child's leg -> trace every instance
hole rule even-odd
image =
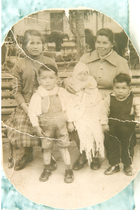
[[[56,121],[57,127],[57,129],[55,131],[55,136],[57,140],[56,142],[63,159],[63,160],[65,164],[65,170],[66,168],[65,172],[64,181],[67,183],[71,183],[73,181],[74,177],[72,169],[71,162],[70,154],[67,147],[69,146],[70,142],[69,143],[69,138],[67,129],[66,125],[66,121],[64,113],[60,113]]]
[[[133,152],[131,151],[130,153],[130,147],[132,151],[133,146],[133,142],[131,141],[134,141],[134,138],[132,138],[133,136],[134,128],[131,128],[129,125],[128,128],[126,122],[125,125],[124,124],[121,128],[121,138],[120,136],[121,144],[121,155],[122,163],[125,165],[131,165],[132,163],[133,156]]]
[[[50,175],[52,174],[51,171],[51,148],[47,148],[49,149],[43,149],[43,155],[44,169],[39,179],[39,181],[44,182],[48,180]]]
[[[60,148],[59,146],[59,150],[62,156],[62,158],[65,164],[66,170],[69,169],[71,169],[71,161],[70,154],[68,150],[68,148]]]
[[[129,124],[128,128],[126,123],[121,129],[122,133],[120,140],[121,138],[121,158],[122,162],[124,165],[124,173],[129,176],[132,176],[134,174],[134,170],[132,166],[131,166],[133,158],[134,152],[135,138],[134,140],[133,134],[135,126],[135,125],[132,124],[132,128]]]
[[[104,174],[107,175],[111,175],[120,171],[119,162],[120,164],[120,142],[118,138],[119,137],[114,134],[116,133],[112,131],[116,128],[112,129],[114,128],[111,129],[110,127],[110,130],[107,134],[106,132],[104,144],[105,146],[107,158],[109,162],[110,166],[105,170]]]
[[[53,141],[46,139],[48,138],[43,138],[42,141],[43,155],[44,169],[39,179],[39,181],[44,182],[48,180],[50,175],[52,174],[51,171],[52,168],[51,163],[51,152],[53,144]]]
[[[43,149],[43,157],[44,165],[50,165],[51,161],[51,149]]]
[[[72,170],[71,161],[70,154],[68,150],[68,148],[64,147],[65,148],[59,147],[59,150],[62,156],[63,160],[65,164],[65,173],[64,180],[66,183],[70,183],[73,182],[74,178],[73,171]]]
[[[48,117],[44,115],[45,121],[45,126],[44,123],[41,127],[47,137],[52,138],[54,138],[54,129],[51,117],[48,114]],[[42,148],[42,152],[44,157],[46,152],[47,154],[46,150],[44,154],[45,147],[46,148],[52,148],[53,144],[53,142],[51,139],[50,142],[47,138],[43,138],[45,139],[42,139],[42,144],[41,142]],[[53,155],[51,155],[51,169],[49,170],[53,171],[56,170],[57,166],[55,158],[54,159]],[[46,160],[45,156],[44,158],[44,162]],[[46,120],[47,118],[48,122]],[[42,117],[43,119],[43,114]]]
[[[134,131],[131,138],[130,147],[129,149],[130,155],[132,158],[133,160],[134,152],[134,148],[136,144],[136,136],[135,131]]]
[[[114,166],[120,163],[120,143],[117,137],[112,135],[112,134],[109,133],[111,132],[107,133],[106,132],[104,144],[105,146],[107,158],[109,162],[110,165],[113,166]]]

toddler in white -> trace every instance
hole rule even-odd
[[[76,91],[75,95],[73,95],[74,108],[73,115],[74,113],[73,119],[74,117],[74,124],[79,136],[80,142],[80,152],[81,154],[84,150],[90,166],[93,157],[97,157],[99,155],[104,158],[104,147],[103,143],[104,137],[102,130],[101,124],[100,123],[100,119],[99,115],[102,102],[102,97],[97,87],[97,83],[93,77],[89,75],[89,68],[84,63],[80,62],[78,62],[74,69],[73,75],[73,79],[75,87],[74,88]]]

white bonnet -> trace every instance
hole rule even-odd
[[[73,74],[74,72],[74,77],[75,77],[81,72],[84,70],[87,71],[88,75],[89,73],[89,69],[87,65],[82,62],[79,61],[74,68]]]

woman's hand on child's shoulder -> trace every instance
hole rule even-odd
[[[104,132],[110,131],[109,130],[109,125],[107,124],[102,124],[103,133]]]
[[[67,124],[68,130],[69,132],[73,132],[75,130],[75,126],[74,126],[73,122],[68,122],[68,126]]]
[[[76,92],[76,90],[74,88],[74,83],[71,77],[67,77],[69,78],[66,78],[63,82],[65,89],[70,93],[75,94]]]

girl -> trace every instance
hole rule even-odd
[[[15,65],[12,70],[13,80],[13,93],[16,100],[18,104],[17,108],[15,109],[7,123],[8,127],[7,132],[10,143],[13,147],[15,162],[14,169],[17,170],[23,169],[27,163],[32,161],[33,157],[33,146],[38,146],[39,144],[38,139],[32,136],[33,132],[32,127],[27,114],[28,112],[28,106],[31,97],[38,86],[37,78],[37,74],[38,70],[43,63],[47,63],[56,66],[55,62],[50,58],[42,56],[43,41],[42,36],[37,30],[27,30],[24,34],[22,46],[25,53],[25,57],[19,59]],[[13,160],[10,156],[9,160],[11,163],[10,167],[14,166],[13,165]],[[52,165],[52,169],[56,169],[56,165]]]

